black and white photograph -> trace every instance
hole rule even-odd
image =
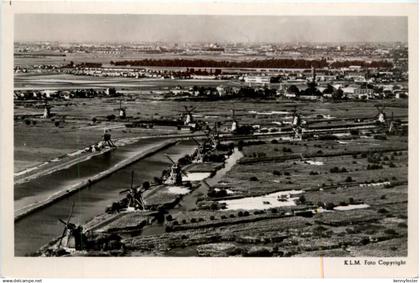
[[[174,276],[232,274],[247,276],[258,274],[292,277],[317,274],[321,278],[343,274],[358,276],[418,275],[418,206],[418,150],[417,145],[418,93],[418,52],[414,24],[418,18],[405,6],[379,4],[357,14],[351,6],[346,14],[339,7],[287,5],[250,9],[257,6],[208,4],[208,10],[196,3],[162,10],[163,4],[129,4],[133,9],[116,4],[100,7],[96,4],[59,5],[8,3],[2,25],[12,23],[9,36],[3,37],[2,89],[2,109],[1,174],[6,190],[2,190],[2,256],[7,255],[10,274],[72,274],[71,264],[75,264],[74,275],[83,276],[100,267],[95,274],[107,277],[111,274],[161,276],[158,266],[167,266]]]
[[[407,17],[329,16],[98,15],[94,14],[23,14],[15,16],[14,47],[14,256],[59,256],[254,257],[407,257],[408,111],[408,28]]]

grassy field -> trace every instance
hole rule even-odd
[[[103,133],[104,128],[112,129],[113,138],[119,138],[177,133],[176,129],[172,127],[157,127],[153,129],[125,128],[126,121],[106,122],[106,116],[112,114],[116,115],[119,104],[119,100],[115,98],[96,98],[92,99],[76,99],[66,102],[50,102],[53,107],[52,111],[57,116],[50,119],[45,119],[36,118],[42,115],[42,103],[16,103],[15,108],[15,116],[28,115],[40,115],[28,120],[35,120],[36,125],[26,125],[24,120],[15,120],[14,126],[15,144],[15,172],[36,164],[76,150],[100,140]],[[137,119],[147,119],[174,118],[182,116],[183,106],[185,105],[198,107],[195,113],[196,119],[201,119],[212,125],[216,121],[223,123],[219,129],[227,131],[230,127],[231,121],[231,109],[236,109],[236,115],[240,124],[258,124],[264,126],[277,127],[273,122],[284,120],[290,122],[290,114],[270,114],[271,111],[290,111],[296,105],[306,120],[315,121],[321,118],[316,118],[316,114],[327,114],[339,118],[347,118],[360,116],[367,117],[376,115],[375,102],[317,103],[295,103],[287,100],[269,101],[257,101],[195,102],[187,101],[185,102],[150,100],[147,95],[134,96],[133,101],[124,101],[122,106],[127,107],[128,120]],[[375,146],[370,140],[350,142],[344,148],[356,148],[364,145]],[[407,109],[399,106],[386,108],[388,112],[393,111],[395,115],[407,115]],[[65,123],[60,127],[55,127],[55,122],[63,120],[61,116],[65,116]],[[264,145],[264,150],[271,154],[271,148]],[[91,122],[93,118],[98,119],[96,123]],[[309,150],[307,146],[302,152]],[[404,104],[404,100],[397,103]],[[330,145],[337,147],[341,145]]]
[[[385,140],[377,140],[372,137],[364,138],[355,136],[334,140],[310,140],[286,142],[273,142],[268,138],[264,144],[245,145],[242,149],[244,155],[243,159],[256,159],[251,163],[237,163],[219,182],[215,187],[227,188],[234,193],[226,197],[216,198],[203,195],[198,199],[198,209],[171,213],[172,220],[167,222],[168,232],[155,237],[139,236],[127,239],[127,244],[133,255],[210,256],[295,256],[302,257],[325,256],[333,257],[356,256],[405,256],[407,252],[408,150],[406,136],[390,136]],[[244,199],[251,196],[260,196],[276,191],[302,190],[304,198],[296,202],[297,206],[264,209],[264,204],[257,210],[228,210],[212,205],[215,201],[220,202],[229,199]],[[288,155],[297,157],[283,161],[259,162],[258,155],[287,157]],[[313,217],[288,216],[290,210],[315,209]],[[299,153],[306,155],[318,154],[318,157],[301,159]],[[346,110],[341,117],[352,117]]]

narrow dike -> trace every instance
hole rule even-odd
[[[161,150],[171,146],[178,142],[175,140],[167,140],[147,149],[142,151],[118,163],[112,167],[95,175],[92,177],[86,178],[78,183],[68,188],[53,194],[46,199],[32,204],[15,211],[15,215],[14,220],[16,222],[28,215],[57,201],[67,197],[72,194],[77,192],[84,188],[105,178],[117,171],[141,159],[149,156]]]

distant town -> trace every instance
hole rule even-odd
[[[28,57],[51,57],[56,62],[49,64],[19,64],[14,67],[14,73],[63,74],[70,74],[80,76],[166,80],[186,80],[203,81],[212,80],[216,85],[212,87],[192,86],[188,87],[178,86],[157,92],[166,97],[198,99],[230,99],[247,97],[322,100],[366,99],[408,98],[408,55],[407,44],[402,43],[384,44],[354,44],[348,45],[314,44],[278,45],[273,44],[257,45],[233,44],[170,44],[107,45],[103,44],[62,44],[45,42],[36,44],[17,43],[15,47],[15,57],[21,59]],[[69,91],[44,91],[16,90],[14,96],[15,100],[52,98],[54,97],[66,99],[87,96],[86,91],[77,90]],[[104,89],[92,91],[87,95],[111,95],[116,92]],[[127,60],[136,56],[153,59]],[[105,62],[106,55],[114,56],[112,60]],[[77,61],[72,60],[73,55],[78,55]],[[100,60],[88,60],[100,56]]]

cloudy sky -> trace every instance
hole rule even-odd
[[[374,42],[407,41],[408,34],[407,17],[362,17],[348,16],[344,17],[320,16],[200,16],[156,15],[92,15],[80,14],[76,15],[60,14],[23,14],[15,16],[15,41],[110,42],[150,42],[154,41],[175,42],[269,42],[277,43],[288,42]]]

